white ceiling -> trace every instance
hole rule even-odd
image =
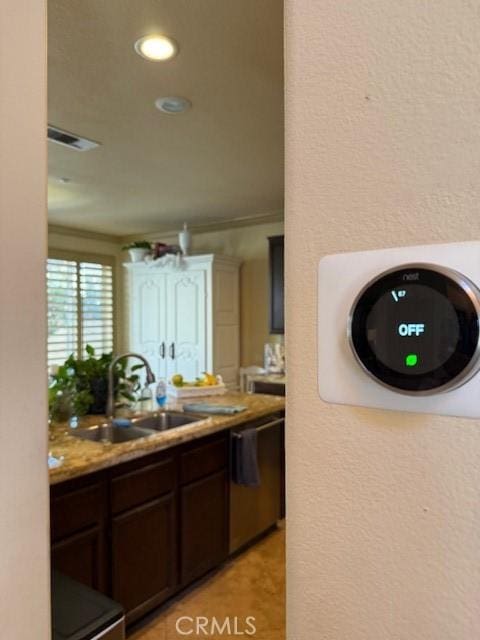
[[[213,224],[250,216],[263,216],[283,210],[283,0],[49,0],[48,113],[50,124],[103,143],[95,151],[78,152],[49,142],[49,221],[54,224],[117,235],[176,229],[185,220],[193,224]],[[180,55],[167,62],[146,61],[134,52],[133,45],[138,38],[153,31],[172,36],[180,45]],[[176,116],[161,113],[153,106],[157,96],[181,95],[193,102],[192,110]],[[70,178],[70,183],[62,184],[61,177]]]

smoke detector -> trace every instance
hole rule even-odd
[[[155,103],[156,108],[165,113],[170,114],[177,114],[182,113],[186,111],[191,108],[192,104],[189,100],[183,97],[175,96],[170,96],[168,97],[161,97],[156,100]]]

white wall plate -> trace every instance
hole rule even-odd
[[[318,274],[318,385],[321,398],[326,402],[386,409],[468,417],[480,417],[480,373],[476,373],[480,365],[480,342],[477,338],[480,293],[475,287],[480,290],[480,241],[448,244],[418,246],[331,255],[320,259]],[[354,341],[357,353],[351,345],[352,339],[348,337],[349,318],[354,302],[365,287],[384,272],[392,270],[400,285],[402,277],[406,287],[394,286],[389,291],[387,277],[381,282],[385,284],[385,293],[379,298],[375,313],[363,314],[365,335],[375,335],[375,354],[370,350],[370,364],[374,359],[381,368],[387,363],[395,368],[393,385],[409,383],[409,379],[421,380],[419,388],[431,374],[433,358],[443,376],[453,361],[453,346],[445,345],[444,330],[438,323],[440,315],[458,335],[468,333],[456,323],[464,317],[449,311],[449,303],[440,301],[438,294],[423,282],[411,282],[410,278],[426,278],[430,269],[451,276],[453,271],[461,275],[464,297],[472,299],[472,312],[468,326],[469,338],[476,346],[468,366],[451,382],[445,380],[435,388],[415,389],[395,389],[378,379],[383,376],[362,365],[358,356],[358,343]],[[381,343],[389,355],[380,354]],[[458,291],[452,293],[452,298],[458,299]],[[378,326],[372,328],[373,316]],[[397,382],[396,370],[399,378],[407,382]],[[388,332],[381,335],[388,323]]]

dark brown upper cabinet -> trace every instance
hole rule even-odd
[[[270,288],[270,334],[284,334],[284,235],[268,237],[269,243]]]

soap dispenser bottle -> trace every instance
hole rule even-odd
[[[156,389],[156,393],[155,395],[157,404],[159,408],[164,408],[167,400],[167,387],[165,379],[161,378],[158,382]]]

